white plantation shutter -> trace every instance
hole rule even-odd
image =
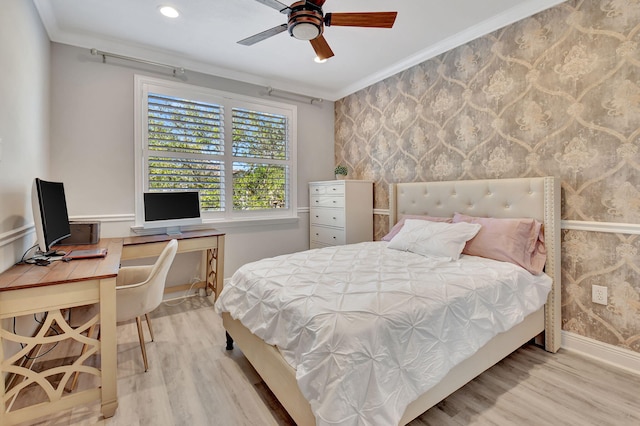
[[[295,168],[295,107],[251,98],[233,99],[234,95],[177,83],[152,84],[160,80],[137,76],[136,83],[141,93],[139,109],[142,113],[139,117],[141,153],[140,188],[136,193],[138,206],[143,192],[196,190],[200,192],[202,218],[227,218],[295,216],[291,198]]]
[[[224,177],[224,167],[223,156],[224,152],[223,109],[220,105],[208,104],[186,100],[154,93],[148,93],[148,113],[147,122],[148,128],[147,147],[150,152],[147,157],[148,177],[148,191],[185,190],[200,190],[201,211],[219,211],[223,209]]]
[[[165,191],[169,189],[180,190],[198,190],[200,194],[201,211],[221,211],[223,206],[221,196],[224,191],[224,184],[223,163],[219,161],[212,161],[173,157],[150,157],[148,159],[149,181],[149,191]]]
[[[288,132],[286,116],[263,113],[244,109],[233,108],[232,112],[233,134],[233,155],[240,157],[248,157],[286,160],[288,156],[287,134]]]
[[[244,109],[232,108],[233,136],[232,150],[233,154],[233,188],[234,210],[251,210],[288,208],[287,190],[289,150],[287,117]]]
[[[208,104],[169,97],[157,94],[148,93],[148,122],[149,126],[148,141],[149,148],[153,150],[167,150],[179,152],[202,153],[213,153],[222,154],[224,150],[223,119],[223,108],[219,105]]]

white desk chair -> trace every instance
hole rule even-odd
[[[167,274],[177,251],[178,241],[172,238],[167,244],[156,261],[153,265],[123,267],[119,270],[116,280],[116,322],[119,323],[136,318],[140,345],[146,373],[148,369],[148,363],[141,320],[144,314],[153,342],[154,337],[150,319],[148,314],[159,306],[162,301]],[[71,390],[76,389],[79,372],[76,372],[71,385]],[[95,325],[88,330],[89,337],[93,335]],[[87,345],[83,345],[82,354],[86,353]]]
[[[159,306],[162,301],[167,274],[175,256],[178,245],[177,240],[173,239],[169,241],[158,258],[154,265],[122,267],[119,271],[116,280],[116,322],[118,323],[130,320],[134,318],[136,319],[139,338],[145,371],[149,370],[144,339],[144,335],[141,323],[141,318],[144,314],[148,326],[152,342],[154,337],[150,319],[148,314]]]

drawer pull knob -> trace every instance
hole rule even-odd
[[[318,236],[320,234],[316,233],[315,235]]]
[[[319,216],[317,215],[314,217],[319,218]]]
[[[334,199],[333,203],[335,204],[336,202]]]
[[[334,236],[331,238],[336,239],[336,237]]]
[[[336,220],[336,217],[333,217],[333,220]]]

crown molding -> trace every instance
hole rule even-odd
[[[180,52],[153,48],[116,39],[106,39],[93,37],[80,33],[62,33],[53,12],[50,0],[34,0],[34,4],[41,17],[50,40],[54,42],[89,49],[94,48],[101,50],[154,62],[171,63],[186,70],[215,76],[227,79],[302,95],[332,101],[338,100],[454,48],[517,21],[563,2],[565,0],[532,0],[519,4],[504,12],[469,28],[405,59],[392,66],[364,78],[338,90],[329,91],[306,84],[298,84],[272,77],[266,77],[245,72],[223,68],[185,57]]]
[[[392,66],[348,86],[329,97],[325,94],[325,98],[336,100],[340,99],[408,69],[425,61],[499,29],[518,21],[564,2],[566,0],[532,0],[522,3],[504,12],[443,40],[419,52]]]

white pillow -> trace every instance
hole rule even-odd
[[[481,228],[481,225],[464,222],[455,223],[433,222],[421,220],[407,219],[404,225],[398,234],[394,236],[388,244],[388,248],[412,252],[424,256],[433,256],[445,258],[449,260],[457,260],[465,246],[466,242],[475,236]]]

